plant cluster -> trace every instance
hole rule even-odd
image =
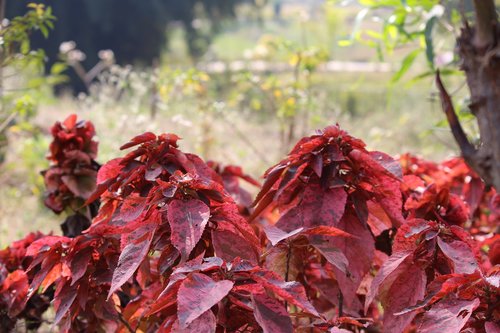
[[[56,209],[85,198],[88,205],[99,200],[100,207],[89,228],[74,237],[33,234],[0,252],[0,320],[12,328],[18,320],[25,320],[34,330],[43,320],[42,315],[52,299],[55,316],[49,321],[63,332],[389,332],[498,332],[500,317],[500,238],[497,234],[500,198],[494,190],[486,187],[461,159],[453,159],[437,165],[407,154],[397,160],[381,152],[369,151],[362,141],[349,135],[338,126],[331,126],[299,141],[285,159],[266,171],[262,186],[238,167],[203,161],[197,155],[181,152],[176,135],[145,133],[135,137],[120,149],[132,149],[124,156],[107,162],[97,172],[91,196],[86,181],[80,182],[80,176],[88,177],[85,161],[94,161],[97,145],[92,139],[94,127],[71,116],[63,123],[54,125],[51,158],[66,173],[58,178],[70,195],[70,202],[55,195]],[[254,203],[242,180],[261,189]]]
[[[99,205],[97,200],[82,208],[82,206],[96,189],[97,172],[100,166],[95,160],[99,144],[94,140],[95,130],[92,122],[78,121],[76,115],[71,115],[63,122],[57,122],[51,129],[53,140],[50,146],[50,153],[47,158],[51,163],[49,169],[42,171],[46,188],[44,204],[56,214],[66,211],[68,216],[62,226],[64,234],[70,236],[76,236],[89,227],[91,219],[95,216]]]

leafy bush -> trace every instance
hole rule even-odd
[[[3,327],[13,329],[18,320],[25,320],[31,330],[38,327],[51,298],[55,312],[51,323],[62,331],[169,332],[458,332],[496,332],[499,328],[499,284],[500,276],[498,222],[500,211],[500,197],[458,158],[438,164],[405,154],[397,160],[381,152],[367,150],[365,144],[336,126],[331,126],[299,141],[286,158],[265,173],[263,185],[246,175],[241,168],[204,161],[195,154],[181,152],[176,135],[145,133],[135,137],[120,149],[133,149],[124,156],[107,162],[98,171],[94,159],[97,151],[92,124],[72,117],[54,126],[50,158],[54,163],[45,175],[49,187],[48,206],[58,213],[67,206],[77,207],[77,202],[100,206],[89,228],[82,232],[64,236],[33,234],[0,252],[0,317]],[[241,180],[261,188],[253,204]]]

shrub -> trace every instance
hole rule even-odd
[[[37,328],[51,298],[55,312],[54,324],[62,331],[171,332],[426,332],[447,331],[496,332],[499,328],[499,237],[494,235],[498,228],[499,198],[458,158],[438,164],[405,154],[398,160],[380,152],[367,150],[365,144],[334,125],[299,141],[286,158],[265,173],[263,184],[253,204],[240,179],[260,188],[259,183],[246,175],[239,167],[204,161],[196,155],[181,152],[176,135],[145,133],[135,137],[120,148],[133,149],[123,157],[106,162],[98,171],[94,160],[97,148],[91,123],[77,122],[73,116],[54,127],[50,158],[57,175],[58,192],[52,191],[51,207],[58,213],[65,206],[80,208],[75,201],[101,206],[88,229],[71,237],[34,234],[0,252],[0,319],[6,328],[13,328],[17,320],[34,320],[31,328]]]

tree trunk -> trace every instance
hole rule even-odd
[[[480,133],[480,144],[475,147],[468,141],[457,119],[448,96],[438,77],[438,86],[440,86],[442,100],[453,134],[459,145],[465,160],[482,178],[486,184],[494,187],[500,193],[500,60],[500,28],[495,7],[494,0],[474,0],[476,19],[475,26],[471,26],[465,21],[461,35],[456,42],[461,62],[461,67],[465,72],[470,93],[471,99],[470,109],[477,119]]]

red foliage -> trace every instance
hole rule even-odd
[[[42,233],[29,233],[24,239],[14,242],[8,247],[0,251],[0,327],[6,331],[13,329],[18,319],[25,319],[28,329],[36,329],[42,324],[42,315],[49,307],[50,301],[53,296],[50,292],[38,293],[28,300],[27,296],[29,288],[29,280],[33,279],[35,273],[27,271],[32,261],[31,257],[27,255],[27,248],[34,242],[45,237]]]
[[[50,155],[47,157],[52,163],[49,169],[42,172],[47,189],[45,201],[45,205],[51,209],[56,213],[60,213],[68,207],[76,211],[81,205],[95,190],[96,178],[98,165],[94,160],[97,154],[97,149],[98,143],[92,139],[95,134],[94,126],[91,122],[81,121],[77,121],[77,116],[73,114],[68,117],[63,123],[57,122],[51,129],[53,140],[50,146]]]
[[[285,159],[266,172],[263,185],[252,206],[249,193],[240,184],[241,179],[256,187],[260,185],[237,167],[203,162],[198,156],[179,151],[176,135],[145,133],[134,138],[121,149],[134,149],[123,157],[108,162],[97,172],[92,167],[97,148],[91,123],[77,123],[74,116],[53,127],[54,141],[50,148],[53,166],[79,179],[81,169],[94,170],[95,191],[91,196],[73,190],[62,177],[58,178],[77,200],[102,203],[89,229],[73,238],[34,234],[0,252],[0,324],[12,329],[18,319],[37,318],[39,322],[51,298],[55,312],[53,323],[59,325],[60,331],[155,332],[459,332],[498,332],[500,319],[500,278],[498,224],[500,199],[458,158],[439,164],[404,155],[399,162],[382,153],[368,151],[362,143],[334,125],[300,141]],[[46,300],[39,309],[32,307],[36,300]],[[66,204],[57,191],[58,205]]]

